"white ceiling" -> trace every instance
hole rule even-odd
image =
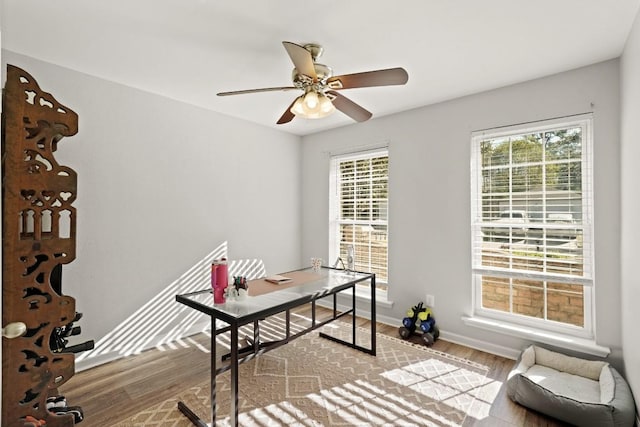
[[[322,2],[249,0],[2,0],[2,48],[120,83],[298,135],[303,135],[354,123],[339,111],[327,118],[315,120],[296,119],[285,125],[274,124],[298,93],[290,91],[217,97],[216,92],[290,85],[292,65],[281,41],[322,43],[326,53],[317,61],[332,67],[336,75],[402,66],[409,72],[408,85],[345,90],[341,93],[372,112],[374,118],[619,57],[640,4],[640,0],[409,0],[398,2],[383,0],[326,0]]]

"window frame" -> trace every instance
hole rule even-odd
[[[333,265],[340,256],[346,266],[347,261],[340,251],[340,227],[342,224],[383,225],[386,227],[387,245],[387,255],[385,263],[387,274],[387,280],[376,274],[376,287],[385,291],[388,285],[389,263],[388,245],[389,231],[389,169],[387,169],[386,181],[387,185],[386,212],[386,220],[369,221],[356,219],[348,221],[341,220],[339,217],[340,208],[339,189],[339,166],[342,162],[383,157],[387,158],[387,168],[389,168],[389,151],[387,146],[345,153],[331,154],[329,160],[329,265]]]
[[[593,115],[588,113],[578,115],[472,132],[471,137],[471,261],[473,316],[493,319],[517,326],[523,326],[574,337],[594,339],[595,310],[594,237],[593,221],[594,209],[593,176]],[[583,259],[583,274],[570,281],[563,277],[563,282],[582,285],[583,289],[583,327],[546,319],[513,313],[512,296],[510,291],[510,312],[482,307],[482,274],[514,278],[521,278],[527,276],[521,272],[498,271],[482,264],[482,250],[478,251],[478,245],[482,246],[483,236],[481,229],[483,224],[482,211],[482,155],[480,151],[481,142],[493,139],[568,128],[580,127],[582,131],[581,151],[582,201]],[[546,280],[545,275],[532,273],[529,277],[535,280]],[[546,297],[548,290],[545,285],[544,292]],[[511,190],[510,197],[515,193]],[[515,163],[509,162],[512,167]]]

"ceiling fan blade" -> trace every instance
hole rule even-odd
[[[327,86],[334,90],[355,88],[394,85],[403,85],[407,83],[408,79],[408,73],[402,67],[387,69],[358,73],[336,76],[327,79]]]
[[[286,87],[279,87],[265,88],[255,89],[243,90],[224,92],[217,93],[217,96],[224,96],[244,94],[263,92],[276,91],[282,91],[299,89],[293,86],[288,86]]]
[[[284,41],[282,42],[294,65],[298,72],[313,79],[314,82],[317,81],[317,75],[311,53],[306,49],[304,47],[290,42]]]
[[[290,105],[283,114],[277,122],[277,124],[284,124],[289,122],[296,116],[290,111],[297,99],[297,97]]]
[[[335,107],[342,112],[353,119],[358,122],[364,122],[372,117],[372,113],[362,107],[339,93],[334,91],[329,91],[325,94],[329,95]]]

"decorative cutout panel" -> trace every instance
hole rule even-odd
[[[72,204],[76,198],[77,180],[76,173],[71,169],[58,164],[53,155],[62,137],[77,134],[78,118],[76,113],[61,104],[50,94],[42,91],[32,76],[19,68],[9,65],[3,99],[2,128],[3,240],[3,302],[2,321],[3,327],[10,323],[24,322],[28,330],[21,337],[10,339],[3,337],[2,382],[2,427],[32,426],[31,417],[37,420],[46,420],[47,427],[74,426],[74,415],[56,415],[46,409],[46,399],[74,374],[74,354],[52,351],[52,342],[56,334],[55,330],[71,323],[76,316],[74,299],[61,293],[61,286],[58,279],[60,266],[74,260],[76,255],[76,212]]]

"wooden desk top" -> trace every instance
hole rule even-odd
[[[310,271],[293,271],[291,272],[281,274],[284,276],[292,279],[293,280],[281,284],[277,284],[269,282],[263,278],[248,281],[248,296],[256,296],[280,290],[299,285],[316,280],[320,279],[324,276]]]

